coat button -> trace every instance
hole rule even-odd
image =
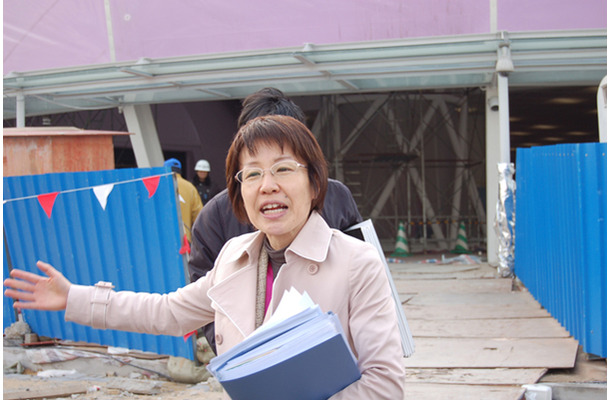
[[[223,337],[222,335],[217,333],[215,336],[215,341],[217,345],[221,345],[223,342]]]
[[[309,272],[312,276],[313,275],[317,273],[319,268],[318,265],[312,264],[310,264],[307,268],[308,274]]]

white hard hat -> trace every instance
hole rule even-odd
[[[197,162],[195,167],[195,171],[205,171],[209,172],[210,170],[210,165],[208,161],[203,159],[202,159]]]

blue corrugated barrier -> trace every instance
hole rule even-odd
[[[186,284],[186,259],[180,252],[182,245],[180,220],[173,177],[167,167],[142,169],[125,169],[90,172],[58,173],[4,178],[4,221],[5,237],[3,274],[7,276],[10,262],[13,267],[40,273],[35,265],[37,260],[46,261],[55,266],[74,284],[94,284],[101,280],[113,282],[117,289],[161,293],[167,293]],[[193,344],[181,337],[149,335],[109,330],[99,330],[64,321],[64,313],[24,310],[24,319],[38,335],[140,350],[193,359]],[[16,320],[10,300],[4,297],[4,329]]]
[[[515,273],[533,295],[579,342],[586,353],[606,358],[607,352],[607,151],[606,143],[580,143],[517,149],[516,194]]]

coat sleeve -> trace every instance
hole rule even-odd
[[[360,253],[351,252],[355,255],[349,260],[345,260],[351,264],[349,275],[350,284],[349,293],[349,329],[362,375],[360,379],[332,397],[333,400],[356,399],[386,399],[391,400],[403,398],[404,372],[402,347],[395,307],[388,279],[376,249],[367,244]]]
[[[100,329],[111,329],[143,333],[182,336],[214,320],[214,311],[207,293],[213,278],[210,274],[204,278],[168,294],[142,293],[137,293],[129,291],[113,291],[110,287],[97,285],[91,286],[72,285],[69,292],[65,316],[66,320]]]

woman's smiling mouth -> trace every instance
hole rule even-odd
[[[261,212],[266,215],[271,214],[279,213],[284,211],[288,208],[286,205],[278,203],[270,203],[265,205],[261,208]]]

